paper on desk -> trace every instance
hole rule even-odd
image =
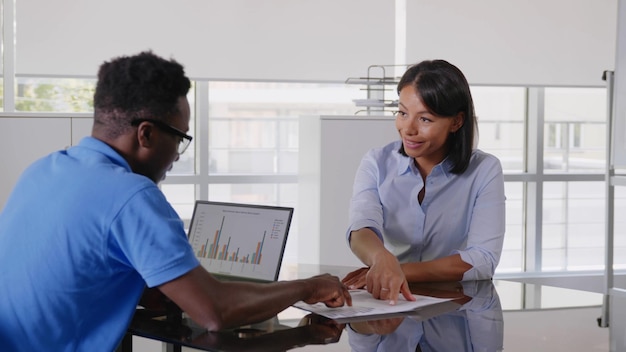
[[[322,303],[310,304],[300,301],[292,306],[308,311],[333,319],[360,317],[372,315],[381,315],[385,314],[410,312],[418,308],[452,300],[453,298],[437,298],[428,296],[416,295],[412,295],[417,299],[414,301],[408,301],[400,294],[396,305],[390,305],[388,300],[382,300],[376,299],[366,290],[360,289],[358,290],[349,290],[352,297],[352,306],[345,305],[341,307],[331,308]]]

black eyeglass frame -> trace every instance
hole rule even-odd
[[[177,151],[179,155],[184,153],[190,144],[194,137],[188,135],[179,129],[176,128],[165,122],[156,119],[144,118],[136,119],[131,121],[131,126],[137,126],[143,122],[148,122],[152,123],[159,128],[174,135],[182,138],[179,143]]]

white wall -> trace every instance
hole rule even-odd
[[[568,85],[586,85],[603,86],[602,72],[614,68],[615,56],[617,13],[617,0],[548,0],[518,0],[514,1],[488,0],[465,1],[461,0],[407,0],[407,63],[413,63],[426,59],[443,58],[458,66],[466,75],[470,84]]]
[[[164,0],[102,1],[90,0],[30,1],[16,0],[16,73],[24,74],[94,75],[101,62],[114,56],[152,49],[158,54],[176,59],[185,65],[189,74],[196,78],[339,80],[366,75],[369,64],[413,63],[424,59],[443,58],[459,66],[472,84],[509,84],[602,85],[601,72],[613,69],[615,60],[617,0],[507,0],[436,0],[410,0],[397,2],[406,5],[406,48],[406,58],[395,59],[395,0],[266,0],[192,0],[170,1]]]
[[[394,0],[227,0],[131,0],[64,0],[54,1],[34,0],[28,1],[16,0],[17,37],[16,58],[16,73],[24,74],[94,75],[102,62],[115,56],[132,54],[149,49],[162,56],[174,58],[186,67],[186,72],[192,77],[206,78],[332,80],[342,81],[351,76],[364,75],[369,65],[393,63],[394,47]]]
[[[1,114],[0,119],[0,151],[0,163],[2,170],[0,181],[0,212],[4,206],[14,186],[24,169],[34,161],[56,150],[61,150],[78,143],[81,138],[90,134],[93,120],[87,116],[70,118],[55,114],[42,114],[38,117],[28,116],[13,116],[9,114]]]

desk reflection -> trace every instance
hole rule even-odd
[[[280,324],[276,318],[256,324],[248,325],[234,329],[212,332],[198,326],[192,321],[186,318],[176,322],[166,319],[155,318],[148,314],[138,313],[134,318],[128,332],[133,335],[140,336],[165,342],[174,346],[174,350],[181,351],[180,347],[184,346],[207,351],[267,352],[286,351],[300,346],[338,343],[346,324],[339,324],[327,318],[311,314],[302,318],[297,326],[293,327]],[[125,345],[118,351],[132,351],[132,345]]]
[[[193,346],[203,346],[222,351],[261,352],[278,351],[285,351],[297,347],[307,345],[336,343],[339,340],[345,325],[335,323],[331,320],[316,316],[306,316],[297,327],[289,328],[268,332],[264,329],[250,328],[218,332],[208,332],[195,337],[191,342]]]
[[[349,323],[346,329],[351,349],[356,352],[378,351],[503,351],[503,315],[499,297],[491,280],[478,281],[454,283],[411,284],[411,291],[415,294],[437,297],[458,297],[461,292],[464,297],[451,301],[457,306],[441,314],[434,312],[430,314],[427,310],[402,317]]]
[[[279,321],[278,317],[260,323],[217,332],[210,332],[194,324],[190,319],[184,318],[178,307],[169,307],[165,304],[149,305],[152,309],[138,310],[128,330],[127,338],[118,351],[132,351],[131,335],[136,335],[170,344],[178,352],[182,346],[209,351],[226,351],[251,352],[286,351],[308,345],[334,345],[344,335],[353,352],[375,351],[503,351],[503,317],[500,299],[491,280],[483,281],[434,283],[417,283],[409,285],[413,294],[443,298],[451,298],[452,300],[426,306],[410,312],[355,318],[340,323],[315,314],[309,314],[295,320]]]

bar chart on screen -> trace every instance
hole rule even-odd
[[[217,206],[206,205],[195,210],[189,233],[189,240],[193,250],[201,263],[208,271],[217,274],[247,277],[251,276],[269,280],[274,279],[277,267],[282,257],[284,244],[289,223],[289,219],[272,209]]]
[[[241,246],[236,247],[231,247],[231,242],[232,236],[228,236],[226,240],[222,237],[223,225],[226,218],[225,215],[222,219],[220,228],[215,231],[212,239],[207,237],[205,242],[196,253],[198,257],[231,262],[236,262],[248,264],[260,264],[261,260],[261,254],[266,235],[266,231],[264,231],[261,241],[257,242],[255,246],[250,246],[251,242],[242,244],[247,248],[254,247],[254,252],[240,253]]]

